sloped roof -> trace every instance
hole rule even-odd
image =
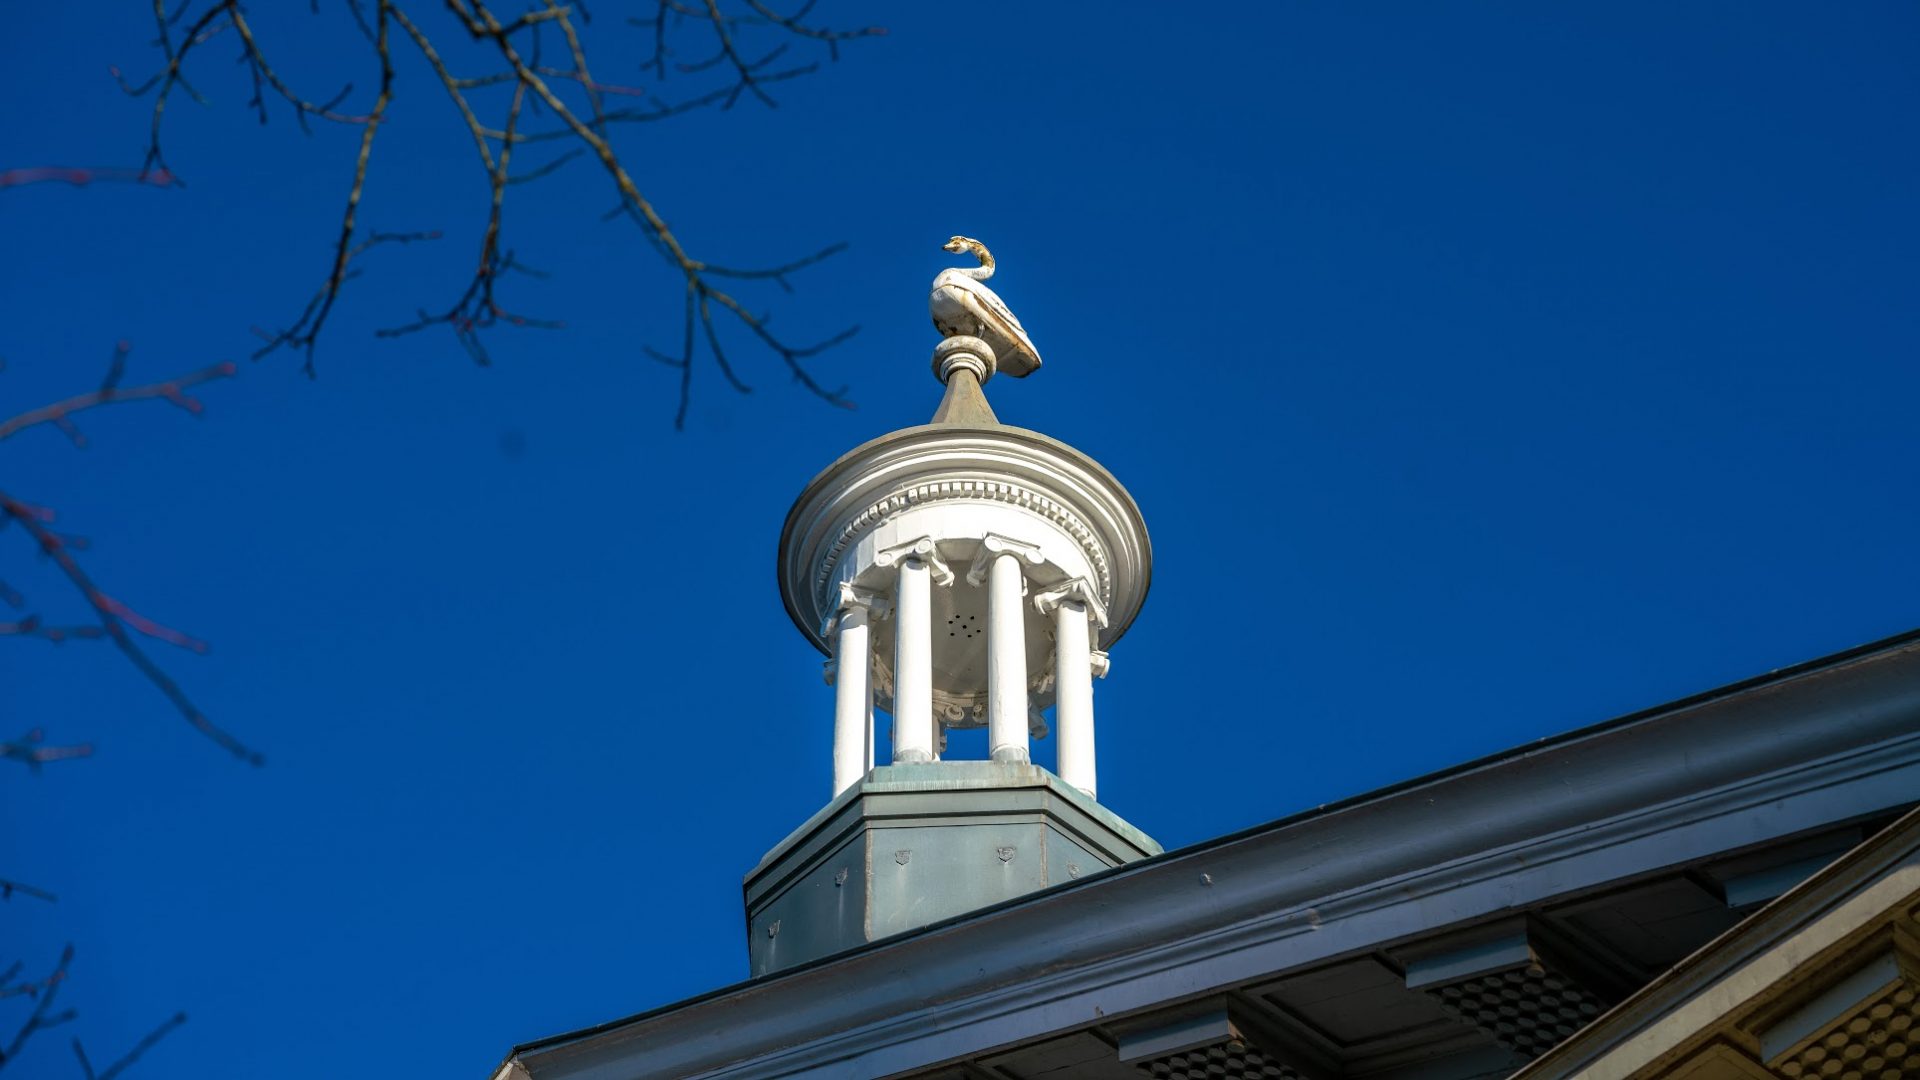
[[[1111,1042],[1114,1024],[1212,994],[1240,995],[1359,956],[1375,956],[1391,977],[1410,947],[1484,924],[1673,875],[1697,880],[1700,868],[1779,848],[1784,841],[1894,813],[1920,801],[1920,630],[1500,754],[1098,875],[678,1004],[515,1048],[499,1077],[577,1078],[918,1075],[948,1063],[1084,1031]],[[1085,1070],[1059,1076],[1120,1075]]]
[[[1765,906],[1516,1074],[1511,1080],[1605,1080],[1682,1071],[1703,1054],[1718,1058],[1724,1068],[1758,1077],[1808,1075],[1802,1060],[1807,1050],[1831,1040],[1829,1029],[1846,1027],[1831,1059],[1874,1080],[1889,1070],[1900,1074],[1909,1059],[1920,1062],[1920,1046],[1906,1047],[1870,1070],[1856,1063],[1871,1060],[1870,1045],[1901,1047],[1910,1040],[1900,1034],[1873,1040],[1875,1025],[1920,1010],[1914,943],[1920,931],[1920,809],[1910,813]],[[1842,1057],[1853,1041],[1863,1046],[1860,1055]],[[1899,1032],[1915,1031],[1910,1019]]]

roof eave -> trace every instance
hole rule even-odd
[[[1062,1002],[1081,1000],[1073,983],[1108,978],[1131,962],[1188,968],[1187,979],[1227,978],[1236,950],[1243,963],[1294,966],[1335,954],[1334,921],[1350,949],[1421,930],[1392,911],[1412,903],[1434,925],[1495,909],[1529,889],[1569,889],[1655,868],[1653,861],[1760,842],[1766,833],[1907,804],[1920,788],[1920,631],[1915,631],[1180,850],[783,972],[607,1024],[522,1045],[513,1055],[531,1078],[588,1076],[635,1038],[677,1075],[753,1075],[749,1062],[877,1055],[861,1067],[889,1072],[940,1058],[927,1038],[1010,1012],[1010,1001],[1038,996],[1058,1023]],[[918,1024],[917,1052],[887,1055],[891,1029],[913,1021],[899,1009],[901,978],[941,1003],[941,1025]],[[761,1046],[717,1035],[714,1010],[754,1015]],[[1104,917],[1095,924],[1079,916],[1090,893],[1098,893]],[[1108,993],[1101,1008],[1106,1015],[1145,1005]]]

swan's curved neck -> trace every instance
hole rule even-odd
[[[981,266],[974,268],[965,268],[961,271],[976,281],[984,281],[990,278],[995,270],[995,261],[986,247],[977,241],[969,245],[969,250],[979,259]]]

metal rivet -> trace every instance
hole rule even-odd
[[[901,865],[905,865],[909,863],[911,856],[911,852],[908,848],[895,851],[894,857],[896,862]]]
[[[1206,873],[1201,873],[1199,880],[1203,886],[1209,886],[1213,884],[1213,880],[1210,874]]]
[[[776,920],[767,926],[767,934],[769,938],[777,936],[781,926],[780,920]]]

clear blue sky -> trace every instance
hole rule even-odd
[[[824,22],[890,26],[764,109],[750,102],[620,136],[641,183],[694,250],[716,261],[764,264],[843,240],[849,252],[757,297],[796,338],[860,322],[860,336],[816,365],[859,409],[823,407],[735,334],[747,397],[700,368],[687,431],[672,431],[675,375],[640,354],[678,338],[676,283],[628,226],[598,220],[614,199],[588,161],[513,194],[509,243],[551,279],[514,282],[517,306],[569,328],[495,334],[492,369],[477,369],[447,333],[378,341],[372,330],[452,301],[471,262],[485,194],[447,100],[411,59],[369,183],[364,220],[382,229],[446,229],[446,241],[380,252],[343,298],[309,381],[282,355],[205,391],[206,417],[138,404],[85,418],[85,452],[48,428],[0,444],[6,488],[58,510],[102,584],[138,608],[212,640],[210,656],[154,649],[210,713],[267,753],[254,770],[195,735],[104,646],[0,639],[0,728],[98,744],[92,760],[0,772],[0,873],[62,894],[0,905],[0,960],[49,965],[65,939],[80,949],[66,994],[97,1060],[180,1008],[192,1016],[133,1076],[322,1078],[350,1059],[383,1075],[482,1077],[514,1043],[661,1005],[745,977],[740,875],[827,797],[831,692],[777,600],[772,557],[783,512],[813,472],[859,441],[931,415],[925,289],[953,232],[985,238],[1002,262],[999,285],[1048,358],[1037,378],[988,387],[999,414],[1096,454],[1132,489],[1155,534],[1154,592],[1099,688],[1103,801],[1171,848],[1902,630],[1920,621],[1915,435],[1920,261],[1920,15],[1911,4],[1280,5],[822,7]],[[131,381],[248,355],[251,324],[284,324],[319,283],[357,134],[254,122],[231,40],[218,42],[198,80],[211,105],[173,104],[170,155],[186,189],[43,184],[0,191],[0,413],[94,385],[116,338],[133,341]],[[148,116],[106,73],[151,69],[150,16],[135,3],[21,7],[0,50],[0,166],[137,164]],[[297,84],[325,98],[346,52],[368,97],[363,45],[339,11],[260,4],[259,31]],[[52,617],[80,614],[14,529],[0,532],[0,573]],[[645,37],[596,1],[601,77],[635,82]],[[41,1037],[21,1075],[70,1075],[64,1032]]]

